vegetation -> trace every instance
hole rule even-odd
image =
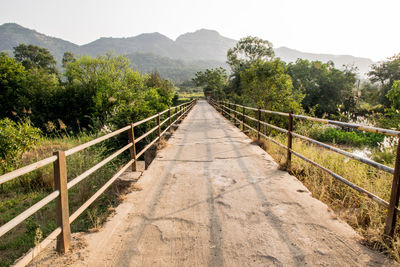
[[[355,74],[352,69],[339,70],[334,67],[333,62],[323,63],[319,61],[315,61],[311,62],[307,60],[298,59],[295,63],[290,63],[288,66],[288,73],[292,79],[294,88],[299,91],[303,92],[305,96],[302,102],[302,105],[305,110],[309,110],[314,109],[314,111],[317,116],[321,116],[325,113],[331,114],[337,111],[338,106],[341,106],[344,111],[354,111],[355,106],[355,102],[353,98],[353,90],[356,79]]]
[[[4,224],[52,192],[54,187],[52,166],[47,166],[13,180],[4,184],[3,190],[0,194],[0,225]],[[55,205],[54,201],[41,209],[22,223],[0,238],[0,266],[9,266],[19,257],[41,241],[56,228],[55,211]],[[97,230],[113,210],[112,208],[122,200],[122,194],[131,188],[119,187],[117,183],[108,190],[71,225],[73,232]],[[74,137],[42,137],[28,150],[18,156],[18,162],[11,167],[17,168],[50,156],[54,150],[66,150],[97,137],[95,135],[80,134]],[[108,180],[112,177],[127,157],[121,156],[109,163],[86,179],[69,190],[69,206],[71,214],[78,208]],[[102,160],[114,150],[109,145],[102,143],[67,158],[68,173],[68,182]]]
[[[109,53],[95,57],[85,56],[76,56],[71,52],[65,52],[62,60],[63,72],[58,71],[56,61],[47,49],[31,45],[20,45],[14,48],[14,58],[0,52],[0,154],[1,174],[48,156],[55,150],[68,148],[149,116],[179,102],[179,97],[187,99],[201,96],[201,90],[217,99],[227,99],[240,104],[272,110],[327,117],[326,118],[387,128],[400,129],[400,55],[374,65],[368,81],[358,82],[353,68],[337,69],[332,62],[325,63],[300,59],[288,64],[275,56],[272,44],[265,40],[249,36],[242,39],[228,51],[227,60],[230,72],[217,65],[205,70],[192,68],[182,76],[181,68],[188,70],[185,62],[163,59],[170,68],[153,71],[158,59],[146,65],[153,56],[146,54],[136,54],[125,57]],[[367,242],[399,259],[399,226],[392,244],[383,243],[381,236],[386,211],[373,202],[313,167],[295,158],[291,170],[312,191],[314,196],[329,204],[337,213],[366,237]],[[296,140],[293,146],[295,150],[385,199],[390,200],[391,176],[366,165]],[[369,157],[379,162],[392,166],[394,162],[395,140],[385,138],[380,135],[324,126],[304,122],[295,126],[297,132],[324,142],[329,142],[351,152],[355,148],[370,150]],[[0,192],[0,225],[5,223],[53,190],[52,171],[49,166],[4,184]],[[55,221],[47,219],[54,213],[54,203],[50,204],[0,239],[0,258],[8,259],[0,263],[6,267],[55,228]],[[68,158],[68,180],[97,163],[127,140],[125,136],[98,145]],[[70,191],[71,211],[75,209],[105,182],[127,158],[122,156],[107,165]],[[73,225],[74,230],[86,230],[97,227],[109,212],[109,208],[118,203],[120,188],[113,187]],[[278,161],[283,163],[285,152],[268,144],[267,149]],[[287,128],[287,120],[276,116],[265,117],[270,123]],[[268,131],[269,136],[286,143],[285,138],[275,131]],[[161,78],[167,73],[179,82],[179,89],[169,80]],[[140,134],[155,125],[148,124],[138,128],[136,134]],[[149,74],[133,71],[144,67]],[[191,73],[197,72],[190,82]],[[204,67],[205,62],[196,62]]]
[[[127,58],[110,54],[93,58],[88,56],[76,57],[70,52],[65,53],[63,59],[64,73],[59,73],[55,68],[56,62],[47,49],[31,45],[20,45],[15,48],[15,58],[10,57],[4,53],[0,53],[0,175],[52,155],[54,150],[64,150],[88,141],[110,131],[123,127],[134,121],[138,121],[165,109],[179,101],[176,97],[176,88],[172,82],[161,77],[159,73],[143,74],[133,71]],[[53,173],[51,165],[17,178],[2,185],[0,193],[0,225],[3,225],[54,190]],[[51,202],[24,222],[0,238],[0,266],[8,266],[16,259],[48,235],[56,226],[54,212],[55,204]],[[69,181],[99,162],[127,142],[127,136],[119,136],[68,157],[68,179]],[[128,154],[124,153],[76,186],[69,190],[70,209],[71,213],[80,206],[109,179],[128,158]],[[121,192],[128,190],[116,185],[106,191],[72,226],[72,231],[84,231],[98,228],[119,201]],[[136,128],[135,133],[139,135],[154,125],[150,122]],[[138,145],[138,149],[147,144],[145,140]]]
[[[195,78],[193,78],[194,83],[198,86],[202,86],[205,94],[209,93],[213,93],[214,97],[220,98],[218,99],[224,98],[225,94],[222,90],[227,83],[228,77],[225,69],[221,68],[217,68],[215,69],[207,69],[206,71],[202,72],[197,72]]]

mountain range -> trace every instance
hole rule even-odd
[[[225,62],[227,50],[235,45],[237,40],[232,39],[221,36],[217,31],[203,29],[193,32],[180,35],[175,41],[159,33],[145,33],[133,37],[121,38],[101,38],[84,45],[78,45],[68,41],[46,35],[13,23],[6,23],[0,26],[0,51],[4,51],[12,55],[13,47],[22,43],[35,45],[46,48],[52,53],[56,60],[60,62],[65,51],[69,51],[77,55],[83,55],[96,56],[110,51],[127,56],[131,59],[133,67],[143,72],[157,70],[164,76],[173,79],[176,83],[191,78],[195,72],[206,68],[222,66],[227,67]],[[319,60],[325,62],[330,60],[334,62],[336,67],[340,68],[344,65],[353,65],[358,68],[360,76],[364,76],[374,62],[367,58],[363,58],[346,55],[339,55],[307,53],[285,47],[280,47],[275,49],[276,56],[287,62],[293,62],[300,58],[311,60]]]

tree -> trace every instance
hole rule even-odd
[[[194,83],[198,86],[202,86],[203,88],[204,93],[206,94],[206,92],[210,92],[214,98],[218,99],[222,99],[225,95],[223,90],[227,83],[228,79],[228,77],[225,69],[224,69],[220,67],[219,68],[211,69],[207,69],[204,71],[197,72],[195,75],[195,78],[193,78]]]
[[[258,60],[271,60],[274,56],[273,44],[266,40],[263,40],[257,37],[248,36],[240,39],[238,43],[234,47],[229,49],[227,53],[227,62],[230,66],[233,72],[240,69],[245,66],[250,64]]]
[[[400,80],[400,53],[386,60],[372,65],[371,68],[372,69],[368,74],[371,82],[379,82],[381,86],[380,97],[381,103],[388,107],[390,104],[389,100],[386,96],[389,90],[392,88],[394,81]]]
[[[306,109],[316,108],[316,114],[319,116],[325,113],[336,113],[339,105],[344,105],[345,110],[352,110],[355,106],[353,91],[354,85],[356,81],[355,74],[353,69],[346,69],[342,71],[335,68],[333,62],[323,63],[319,61],[311,61],[299,59],[294,63],[290,63],[288,66],[288,74],[291,76],[294,88],[301,91],[306,95],[301,105]]]
[[[388,91],[387,96],[391,104],[391,108],[392,107],[397,110],[400,110],[400,81],[394,81],[392,88]]]
[[[63,54],[62,63],[62,67],[65,68],[66,68],[67,64],[76,60],[74,54],[71,52],[67,51]]]
[[[255,60],[250,66],[240,73],[240,76],[243,89],[243,96],[244,102],[248,103],[253,106],[261,107],[265,109],[283,111],[290,112],[288,111],[299,112],[301,109],[301,102],[304,96],[299,90],[293,90],[292,82],[290,77],[286,72],[286,64],[278,58],[273,60]]]
[[[244,38],[241,38],[237,44],[232,48],[228,50],[227,55],[227,64],[229,64],[232,71],[230,78],[229,86],[225,88],[226,93],[232,97],[241,97],[243,89],[241,86],[241,77],[240,73],[250,66],[253,62],[263,60],[272,60],[274,56],[273,44],[266,40],[263,40],[257,37],[248,36]]]
[[[175,90],[175,88],[172,82],[166,79],[163,79],[158,72],[154,72],[150,74],[151,75],[147,78],[146,85],[149,87],[157,88],[156,89],[160,97],[159,105],[158,110],[160,111],[165,109],[172,105],[172,100],[174,96]]]
[[[40,68],[45,70],[51,73],[57,74],[58,72],[56,66],[56,62],[54,58],[48,50],[44,48],[33,45],[21,44],[14,48],[14,56],[17,61],[22,63],[23,66],[27,69]]]
[[[6,53],[2,52],[0,55],[0,119],[5,117],[9,117],[14,118],[13,114],[22,114],[23,107],[27,104],[22,99],[25,94],[24,87],[25,89],[26,79],[27,73],[23,65],[12,58],[8,57]]]

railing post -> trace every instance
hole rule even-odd
[[[242,131],[244,131],[245,127],[244,123],[245,125],[245,107],[243,104],[242,108],[243,106],[242,113]]]
[[[159,140],[161,138],[161,134],[160,121],[160,113],[158,112],[157,118],[158,132],[157,130],[158,136]]]
[[[260,140],[260,127],[261,123],[260,125],[261,114],[261,110],[262,109],[258,108],[257,113],[258,120],[257,125],[257,139]]]
[[[292,139],[293,123],[293,119],[292,112],[293,111],[289,112],[289,118],[288,116],[289,121],[288,126],[288,143],[287,145],[288,149],[287,154],[286,169],[289,170],[291,165],[291,158],[292,154],[290,150],[291,148],[292,150]]]
[[[128,133],[129,133],[129,142],[132,143],[132,147],[130,147],[130,154],[131,160],[135,160],[134,161],[132,165],[132,171],[137,171],[137,164],[136,151],[135,146],[134,129],[134,125],[135,124],[131,123],[131,128]]]
[[[171,117],[170,113],[171,107],[169,107],[168,112],[168,119],[169,117],[168,122],[168,126],[172,125],[171,124]]]
[[[234,113],[233,111],[234,124],[236,124],[236,117],[237,119],[236,112],[236,106],[234,103],[233,107]]]
[[[68,192],[67,185],[67,176],[66,157],[64,151],[57,151],[52,154],[57,156],[57,160],[53,163],[54,171],[54,178],[55,190],[59,190],[60,194],[56,200],[56,207],[57,225],[62,229],[61,233],[57,237],[56,249],[58,253],[63,253],[67,252],[70,246],[71,240],[71,234],[69,220]]]
[[[384,234],[387,236],[393,237],[394,232],[396,224],[397,213],[396,209],[398,205],[399,201],[400,191],[400,137],[399,135],[398,141],[397,152],[394,170],[393,182],[392,183],[391,196],[385,225]]]
[[[230,117],[231,113],[232,106],[230,102],[228,102],[228,118],[231,122],[231,115]]]

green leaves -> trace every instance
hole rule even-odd
[[[31,148],[38,143],[41,135],[41,131],[39,129],[32,126],[29,120],[17,123],[7,118],[3,118],[5,119],[0,120],[0,162],[1,172],[4,173],[12,169],[12,168],[16,163],[17,159],[26,151]]]
[[[390,100],[391,104],[392,107],[399,110],[400,108],[400,81],[394,81],[393,85],[387,94],[387,98]]]
[[[304,108],[310,110],[316,107],[317,116],[320,116],[324,113],[337,113],[337,106],[345,104],[345,109],[348,110],[355,107],[351,106],[353,95],[353,89],[356,79],[352,69],[347,69],[342,71],[335,68],[332,62],[324,63],[317,61],[311,61],[299,59],[294,63],[290,63],[288,66],[288,73],[292,79],[294,88],[306,94],[302,104]]]
[[[205,93],[210,92],[214,98],[219,99],[220,99],[224,98],[225,94],[223,90],[224,90],[226,85],[227,85],[228,80],[228,76],[227,75],[226,70],[220,67],[220,68],[211,69],[207,69],[205,72],[201,71],[196,73],[195,78],[193,78],[194,83],[195,81],[196,86],[203,86],[204,89],[203,89]]]
[[[57,74],[58,72],[56,66],[56,61],[52,55],[47,49],[33,45],[21,44],[14,48],[14,56],[17,61],[22,63],[22,64],[26,69],[30,69],[37,68],[43,69],[51,73]]]
[[[248,36],[240,39],[236,46],[228,50],[227,55],[227,62],[230,66],[233,71],[238,70],[242,68],[246,65],[251,64],[255,61],[260,60],[271,60],[274,56],[273,44],[266,40],[261,39],[257,37]]]
[[[254,62],[247,68],[240,73],[241,85],[243,89],[243,97],[246,102],[253,106],[257,106],[272,110],[300,112],[301,108],[300,104],[303,97],[304,97],[300,91],[294,91],[293,88],[290,76],[286,72],[286,67],[284,62],[279,59],[275,59],[270,61],[264,60],[258,60]]]

